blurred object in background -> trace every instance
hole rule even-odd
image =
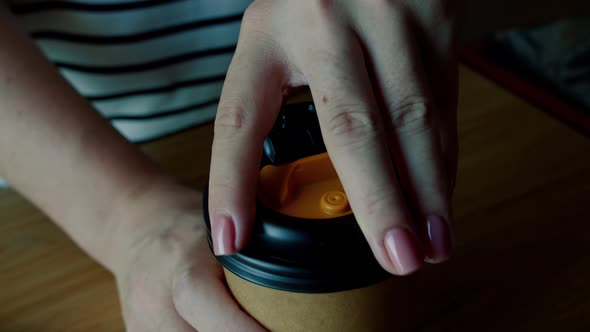
[[[486,24],[494,21],[502,11],[485,1],[481,4],[490,11],[489,16],[486,20],[483,9],[472,4],[473,15],[465,17],[471,25],[464,23],[460,34],[459,55],[462,62],[503,87],[585,135],[590,136],[590,1],[564,0],[561,9],[556,2],[540,1],[534,4],[524,0],[518,1],[511,7],[501,0],[505,5],[506,16],[499,19],[497,25]],[[474,20],[478,17],[482,19],[481,24]],[[522,15],[519,22],[518,15]]]
[[[460,16],[458,35],[458,40],[461,45],[483,40],[495,32],[526,28],[548,24],[567,18],[585,16],[590,15],[590,1],[586,0],[485,0],[472,1],[468,0],[456,0],[457,9]]]
[[[7,187],[7,183],[1,178],[0,179],[0,189],[6,188]]]
[[[566,19],[550,24],[532,28],[511,30],[507,32],[497,33],[491,40],[489,47],[490,56],[496,61],[518,74],[534,82],[559,97],[590,114],[590,16]]]

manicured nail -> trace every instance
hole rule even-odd
[[[393,228],[386,233],[384,241],[389,256],[398,274],[403,275],[409,274],[417,270],[422,265],[423,257],[417,238],[409,229],[399,227],[401,228]]]
[[[235,240],[236,236],[235,231],[235,226],[232,217],[224,213],[215,213],[212,226],[214,254],[218,256],[233,254],[235,251]]]
[[[428,261],[434,263],[442,262],[450,257],[452,250],[452,246],[451,231],[449,225],[443,217],[434,215],[429,215],[426,220],[425,231],[425,256]]]

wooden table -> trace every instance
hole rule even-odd
[[[590,210],[590,139],[573,131],[471,71],[461,67],[459,121],[461,152],[457,189],[455,198],[457,245],[454,258],[446,264],[431,266],[409,279],[417,288],[414,298],[407,303],[416,308],[415,331],[590,331]],[[12,191],[0,191],[0,331],[123,331],[116,290],[112,276],[92,261],[40,212]],[[201,187],[208,171],[212,127],[208,125],[144,145],[143,150],[181,179],[194,186]]]

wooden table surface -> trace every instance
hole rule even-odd
[[[415,297],[407,302],[418,312],[413,325],[415,331],[590,331],[590,139],[573,131],[470,70],[461,67],[459,121],[461,153],[455,203],[457,242],[455,255],[449,263],[429,267],[410,278],[416,287]],[[0,332],[32,331],[123,331],[123,326],[113,277],[81,251],[40,212],[12,191],[0,191]],[[200,187],[207,176],[212,132],[211,124],[144,145],[143,150],[189,185]]]

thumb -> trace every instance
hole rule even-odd
[[[267,330],[263,327],[245,312],[241,310],[229,292],[222,280],[209,275],[193,273],[188,272],[178,279],[174,286],[174,295],[173,299],[176,310],[181,317],[188,323],[199,331],[232,331],[263,332]]]

